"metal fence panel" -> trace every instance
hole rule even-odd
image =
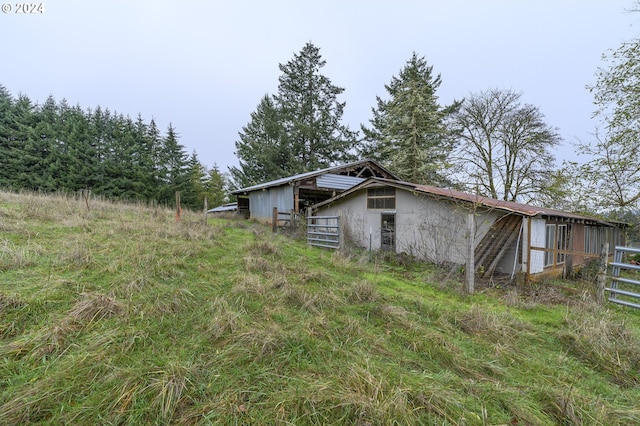
[[[611,268],[611,286],[605,290],[609,291],[609,296],[608,300],[613,303],[640,309],[640,281],[637,274],[640,270],[640,265],[636,264],[623,262],[623,256],[625,253],[640,254],[640,248],[625,247],[616,245],[614,255],[614,261],[610,264]],[[634,277],[627,273],[625,277],[620,276],[622,271],[636,272]]]
[[[309,245],[320,247],[335,249],[340,249],[340,220],[338,216],[311,216],[307,218],[307,241]]]

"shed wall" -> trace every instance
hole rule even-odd
[[[249,195],[250,218],[260,221],[265,222],[271,221],[274,207],[278,207],[278,211],[289,212],[294,208],[294,200],[293,187],[288,185],[275,187],[264,190],[251,192]]]
[[[367,189],[349,195],[331,204],[322,207],[318,210],[317,215],[337,215],[341,213],[347,241],[357,246],[379,250],[381,246],[381,214],[396,213],[396,252],[409,254],[421,259],[437,263],[449,263],[464,264],[466,260],[467,228],[466,221],[469,210],[452,202],[441,200],[399,189],[396,190],[396,208],[392,210],[386,209],[367,209]],[[479,243],[495,221],[500,216],[497,212],[485,211],[476,213],[475,245]]]

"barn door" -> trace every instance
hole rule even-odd
[[[381,249],[384,251],[391,251],[395,252],[396,236],[395,217],[395,213],[382,213],[381,216]]]

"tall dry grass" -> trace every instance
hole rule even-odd
[[[463,294],[453,278],[441,286],[437,268],[396,260],[370,259],[359,251],[344,254],[310,248],[254,223],[217,219],[204,226],[200,213],[185,212],[180,222],[172,210],[91,200],[89,210],[82,199],[28,195],[26,200],[0,192],[0,238],[7,241],[5,279],[0,285],[0,424],[354,424],[440,424],[463,425],[516,424],[572,424],[616,425],[640,423],[637,405],[637,316],[613,310],[607,314],[568,295],[518,287],[507,301],[497,288],[471,296]]]

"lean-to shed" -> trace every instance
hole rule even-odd
[[[527,278],[537,275],[566,273],[599,256],[603,242],[609,242],[611,248],[624,242],[624,224],[576,214],[518,203],[502,201],[457,191],[393,180],[372,178],[310,208],[314,216],[340,216],[343,239],[361,247],[407,254],[439,264],[465,264],[472,240],[476,273],[487,277],[496,272],[513,275],[523,273]]]
[[[233,213],[237,212],[237,204],[238,203],[235,202],[231,203],[227,203],[208,210],[207,213],[210,214],[224,214]]]
[[[265,222],[271,221],[274,206],[281,212],[302,212],[309,206],[328,199],[372,177],[391,179],[397,179],[397,177],[379,164],[372,160],[362,160],[360,161],[304,173],[241,189],[231,192],[238,198],[238,213],[247,217]]]

